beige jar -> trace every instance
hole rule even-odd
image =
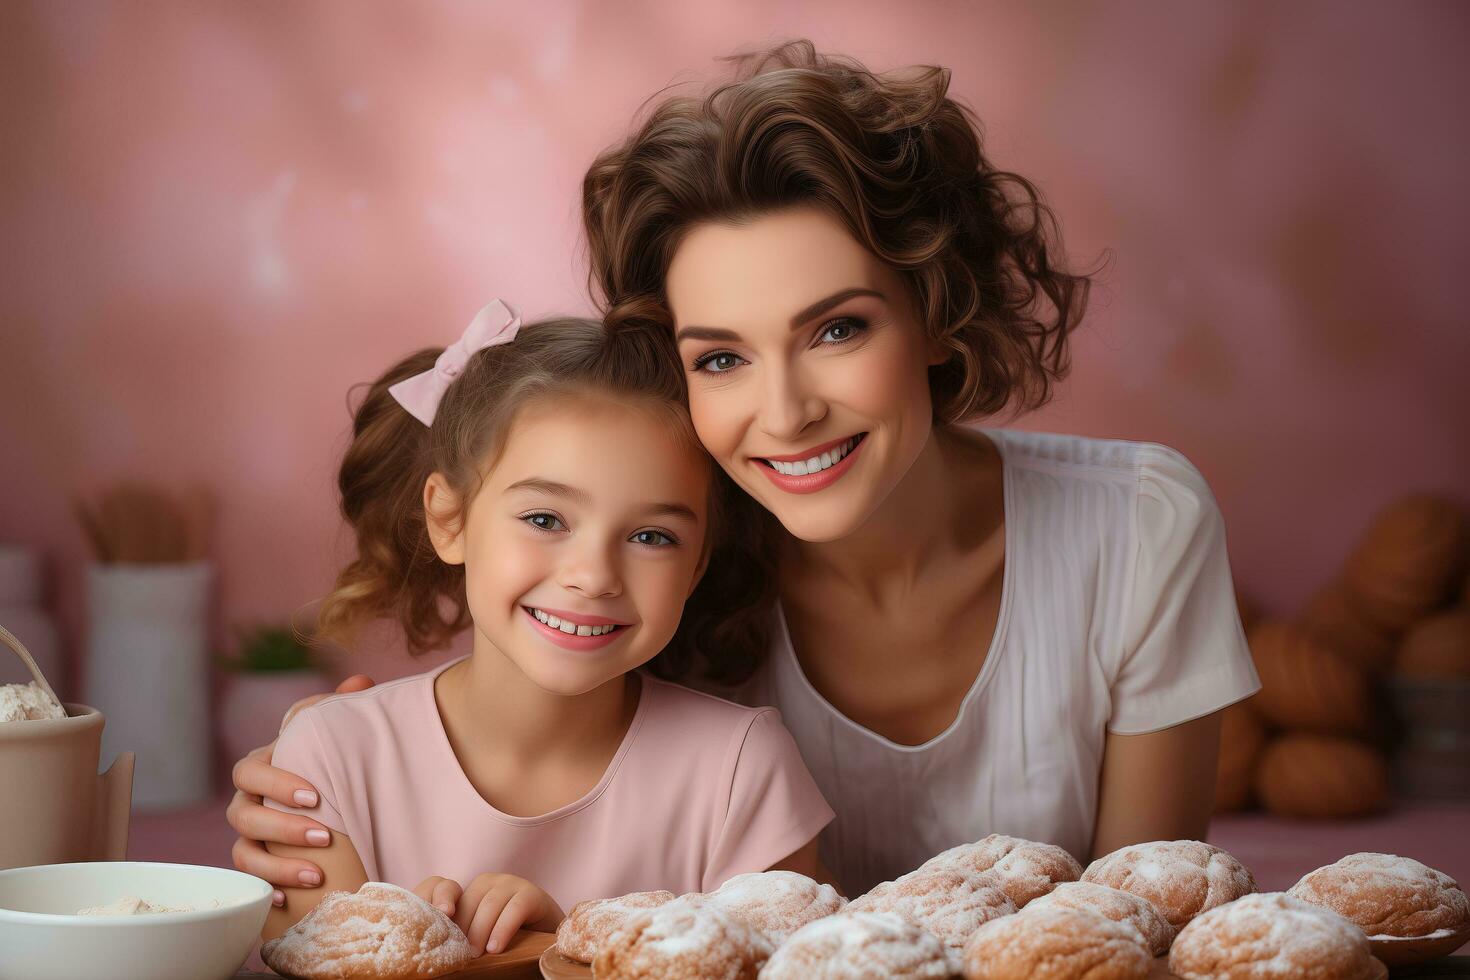
[[[134,757],[132,752],[121,752],[106,773],[98,774],[104,715],[88,705],[67,703],[67,718],[0,723],[0,869],[45,864],[126,859]],[[14,651],[30,669],[38,684],[54,697],[54,693],[24,646],[0,625],[0,640]]]

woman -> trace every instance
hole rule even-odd
[[[963,423],[1040,405],[1067,368],[1066,339],[1085,309],[1089,279],[1059,269],[1060,239],[1032,184],[990,165],[970,114],[946,95],[949,74],[939,67],[881,77],[799,42],[742,61],[736,79],[703,99],[668,98],[625,143],[602,154],[583,182],[593,279],[612,325],[672,334],[686,379],[699,438],[729,476],[782,525],[770,652],[734,696],[747,703],[777,705],[837,818],[822,837],[822,859],[850,895],[909,870],[942,849],[995,831],[1059,844],[1084,861],[1134,841],[1204,837],[1212,803],[1220,710],[1259,688],[1236,612],[1220,514],[1201,475],[1177,452],[1155,445],[963,427]],[[268,765],[269,746],[237,764],[229,820],[238,833],[236,866],[278,883],[310,882],[311,863],[267,854],[257,840],[309,845],[314,824],[256,805],[259,795],[289,801],[309,785]]]

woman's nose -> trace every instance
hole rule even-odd
[[[797,370],[780,369],[765,371],[763,379],[762,400],[757,421],[762,432],[774,439],[788,442],[796,439],[810,424],[823,418],[826,413],[826,402],[815,393]]]

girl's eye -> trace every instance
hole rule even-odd
[[[552,514],[541,512],[523,515],[520,519],[539,529],[551,532],[565,529],[565,525],[559,518]]]
[[[866,324],[856,318],[841,318],[830,322],[825,326],[819,339],[824,343],[833,344],[841,344],[852,340],[866,328]]]
[[[678,541],[665,532],[654,530],[644,530],[634,534],[630,540],[636,543],[653,547],[666,547],[678,545]]]
[[[703,371],[707,373],[725,373],[742,363],[742,359],[733,353],[726,351],[715,351],[703,355],[695,360],[693,367],[696,372]]]

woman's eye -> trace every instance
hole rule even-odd
[[[710,373],[724,373],[741,364],[741,358],[729,351],[717,351],[700,356],[694,363],[694,370]]]
[[[654,547],[665,547],[679,544],[673,537],[661,531],[646,530],[635,533],[630,540],[636,543]]]
[[[844,318],[832,321],[825,326],[819,339],[824,343],[838,344],[850,341],[865,328],[865,324],[858,320],[850,318]]]
[[[561,519],[552,514],[544,513],[535,513],[523,516],[522,520],[541,530],[550,531],[564,530],[565,526]]]

